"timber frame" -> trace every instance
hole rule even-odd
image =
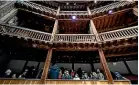
[[[137,42],[138,38],[138,26],[126,27],[122,29],[114,30],[106,32],[102,32],[100,33],[98,32],[95,24],[94,23],[94,19],[100,17],[107,15],[107,11],[109,10],[109,6],[111,5],[115,5],[113,8],[115,13],[116,13],[126,8],[130,9],[128,10],[133,10],[134,14],[137,15],[137,8],[132,8],[136,6],[134,2],[119,2],[113,3],[109,5],[104,6],[102,10],[102,7],[90,10],[89,6],[88,8],[87,6],[87,11],[60,11],[60,6],[58,6],[57,10],[43,6],[40,5],[32,2],[20,2],[16,3],[18,10],[22,9],[23,10],[32,11],[32,13],[39,13],[43,16],[47,18],[51,19],[55,21],[52,33],[48,33],[29,29],[21,27],[8,25],[3,23],[0,24],[0,32],[1,36],[5,37],[16,38],[25,42],[27,46],[35,48],[44,49],[48,49],[48,53],[46,59],[43,72],[42,77],[41,76],[42,83],[48,83],[52,80],[46,80],[49,68],[51,62],[52,54],[53,50],[57,50],[76,51],[98,51],[103,69],[106,75],[109,84],[114,84],[115,82],[112,77],[107,64],[106,57],[110,57],[122,55],[126,55],[138,54],[136,50],[132,50],[138,46]],[[90,24],[90,34],[58,34],[58,26],[59,20],[72,20],[69,18],[73,15],[76,15],[79,20],[89,20]],[[7,19],[5,18],[0,20],[2,22]],[[117,18],[120,15],[116,15]],[[126,54],[126,52],[130,52],[128,53]],[[129,50],[127,49],[132,48]],[[109,19],[112,20],[112,19],[113,18]],[[104,21],[105,23],[105,18]]]

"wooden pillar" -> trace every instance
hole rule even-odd
[[[108,80],[109,84],[113,84],[113,79],[107,64],[103,51],[100,47],[98,50],[100,58],[100,61],[102,65],[103,69]]]
[[[98,35],[98,33],[92,19],[90,21],[90,29],[89,27],[90,31],[90,35],[91,34],[97,35],[96,36],[97,41],[100,41]],[[91,12],[88,6],[87,8],[88,14],[91,15]]]
[[[54,35],[57,33],[58,29],[57,31],[58,27],[58,20],[56,18],[54,25],[52,33],[52,36],[51,41],[55,40],[54,39]],[[56,16],[59,15],[60,9],[60,5],[57,10],[57,12]]]
[[[54,35],[57,33],[58,25],[58,20],[55,20],[54,27],[53,28],[51,41],[55,40],[54,39]]]
[[[50,65],[52,56],[52,48],[48,49],[48,54],[47,52],[46,60],[44,64],[43,72],[41,78],[42,81],[44,82],[47,77]]]

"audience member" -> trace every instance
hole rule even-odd
[[[73,80],[80,80],[79,76],[77,75],[79,74],[75,74],[75,78],[74,76]]]
[[[70,74],[71,74],[72,77],[76,76],[75,75],[75,71],[72,69]]]
[[[100,71],[100,69],[97,69],[97,73],[99,81],[100,80],[104,80],[104,76]]]
[[[115,72],[116,79],[119,80],[125,80],[126,78],[122,76],[119,72]]]
[[[11,78],[11,73],[12,73],[11,69],[7,69],[4,76],[6,78]]]
[[[81,79],[82,76],[82,71],[80,67],[77,71],[77,73]]]
[[[60,69],[59,68],[56,64],[53,64],[50,68],[49,72],[50,76],[50,79],[58,79]]]
[[[71,74],[70,76],[69,71],[65,70],[64,74],[62,75],[62,79],[72,79]]]

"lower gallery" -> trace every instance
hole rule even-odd
[[[125,85],[138,84],[138,1],[130,0],[132,1],[108,1],[92,0],[94,1],[86,0],[69,0],[65,1],[61,0],[55,1],[0,1],[0,68],[0,84],[36,84],[59,85],[106,85],[110,84],[121,85]]]

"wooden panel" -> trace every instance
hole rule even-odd
[[[4,80],[0,80],[0,84],[3,84],[4,82]]]
[[[95,83],[96,85],[100,85],[103,84],[108,85],[108,81],[96,81]]]
[[[4,83],[2,84],[11,84],[9,83],[13,80],[4,80]]]
[[[98,85],[103,84],[107,85],[108,83],[108,81],[106,80],[102,81],[98,81],[94,80],[96,81],[92,80],[47,80],[46,79],[45,84],[53,84],[57,85],[62,84],[71,85],[69,84],[73,85],[77,85],[75,84],[82,85],[91,85],[95,84]],[[42,80],[0,80],[0,84],[19,84],[17,83],[22,84],[42,84],[41,81]],[[114,81],[114,84],[116,84],[120,85],[118,84],[122,85],[127,84],[125,85],[130,85],[131,84],[130,81],[126,80],[128,81],[124,80],[126,81],[122,81],[118,80],[120,81],[116,80],[118,81]]]

